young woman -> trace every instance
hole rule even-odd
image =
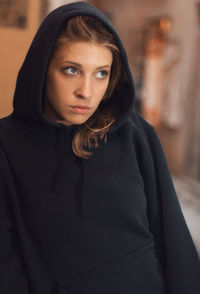
[[[134,86],[125,51],[118,35],[109,20],[99,10],[84,2],[78,2],[60,7],[49,14],[40,27],[32,43],[18,76],[13,104],[14,110],[10,115],[0,120],[0,290],[2,294],[145,294],[200,294],[200,267],[199,258],[179,204],[161,144],[155,129],[134,110]]]

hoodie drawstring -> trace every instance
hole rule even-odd
[[[53,178],[52,188],[54,193],[60,193],[62,189],[62,185],[64,178],[64,173],[66,161],[65,159],[69,152],[71,142],[70,133],[70,129],[67,129],[64,124],[60,124],[61,126],[60,130],[59,128],[58,140],[57,142],[59,146],[58,145],[58,150],[57,152],[58,156],[58,160],[57,167],[55,171],[54,180]],[[64,137],[63,139],[62,132],[64,129]]]
[[[59,130],[57,136],[57,145],[58,143],[57,150],[58,158],[57,165],[53,179],[52,188],[52,189],[55,194],[59,194],[62,190],[66,179],[65,169],[67,164],[71,165],[69,164],[70,160],[67,162],[66,156],[70,156],[71,152],[72,136],[73,127],[66,127],[65,125],[61,124],[60,123],[61,127]],[[80,218],[83,214],[83,196],[84,192],[83,190],[85,186],[85,164],[84,159],[80,158],[80,169],[81,167],[80,180],[78,186],[79,193],[78,193],[77,214]],[[70,173],[70,165],[69,167],[68,165],[69,171]],[[63,134],[63,130],[64,132],[64,137]]]

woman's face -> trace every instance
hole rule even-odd
[[[102,45],[96,45],[91,42],[79,41],[81,42],[69,42],[66,47],[60,47],[55,53],[49,64],[46,82],[46,97],[44,107],[45,114],[51,119],[61,122],[67,125],[84,123],[94,113],[102,99],[105,93],[109,83],[110,74],[112,62],[112,53],[110,49]]]

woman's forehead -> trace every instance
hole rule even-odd
[[[110,66],[112,62],[112,53],[110,49],[104,45],[98,44],[96,44],[93,42],[76,41],[72,42],[66,42],[66,43],[67,44],[56,49],[54,56],[55,61],[63,63],[72,62],[82,65],[87,64],[94,65],[97,67]]]

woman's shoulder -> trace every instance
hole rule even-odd
[[[152,146],[153,145],[156,143],[157,143],[161,144],[159,136],[154,126],[152,125],[147,121],[146,121],[144,117],[134,109],[133,109],[130,114],[129,119],[130,124],[134,127],[137,128],[138,132],[142,135],[141,136],[147,144]]]
[[[155,130],[153,126],[147,121],[145,119],[136,109],[132,109],[129,116],[129,122],[134,126],[140,130],[145,137],[149,132],[154,132]]]
[[[12,137],[15,132],[13,125],[12,127],[11,119],[12,121],[11,115],[7,115],[9,116],[6,116],[2,118],[0,118],[0,147],[2,147],[6,141],[10,138],[12,138]]]
[[[137,134],[137,138],[145,144],[147,148],[149,148],[150,138],[152,135],[152,133],[155,133],[155,129],[154,128],[150,123],[145,120],[143,116],[134,109],[130,112],[127,122],[129,124],[129,128],[131,129],[134,134]]]
[[[11,128],[12,115],[10,114],[4,117],[0,118],[0,136],[3,132],[7,132],[5,131]]]
[[[146,121],[144,117],[134,109],[131,112],[128,120],[130,124],[134,131],[132,132],[137,132],[137,137],[142,144],[145,149],[150,156],[151,157],[158,157],[159,154],[161,158],[165,157],[163,145],[162,146],[161,140],[154,126],[152,125],[147,121]]]

